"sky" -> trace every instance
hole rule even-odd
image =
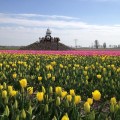
[[[107,46],[112,45],[120,45],[120,10],[120,0],[0,0],[0,45],[15,46],[21,46],[28,45],[34,42],[39,40],[39,37],[44,37],[46,33],[46,29],[49,28],[52,32],[52,36],[54,37],[58,37],[60,38],[60,42],[65,44],[66,45],[71,46],[75,46],[75,40],[77,45],[78,46],[87,47],[93,45],[95,40],[98,40],[101,45],[105,42],[106,42]]]

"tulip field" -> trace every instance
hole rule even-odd
[[[0,120],[120,120],[120,51],[97,51],[93,50],[89,51],[85,50],[81,51],[31,51],[9,50],[1,50],[0,53]]]

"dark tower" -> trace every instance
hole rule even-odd
[[[48,28],[46,32],[45,39],[45,41],[47,41],[51,42],[51,32],[49,28]]]

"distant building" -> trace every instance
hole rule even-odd
[[[48,28],[46,32],[46,34],[44,38],[43,36],[40,40],[39,38],[40,42],[59,42],[60,41],[59,37],[54,37],[54,39],[51,35],[51,33],[52,33],[50,29]]]
[[[73,49],[59,42],[60,41],[59,37],[52,37],[51,34],[52,33],[50,29],[48,28],[46,32],[45,37],[39,37],[39,40],[27,46],[22,47],[19,49],[26,50],[70,50]]]

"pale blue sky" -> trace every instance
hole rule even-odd
[[[53,36],[57,36],[61,38],[61,42],[71,46],[72,44],[74,47],[74,39],[78,39],[78,45],[87,46],[91,45],[94,41],[96,39],[100,40],[100,44],[104,44],[102,43],[105,42],[108,44],[120,44],[120,34],[119,36],[120,30],[120,1],[118,0],[0,0],[0,45],[26,45],[38,40],[38,37],[46,35],[45,34],[46,28],[49,27],[51,28],[53,35]]]

